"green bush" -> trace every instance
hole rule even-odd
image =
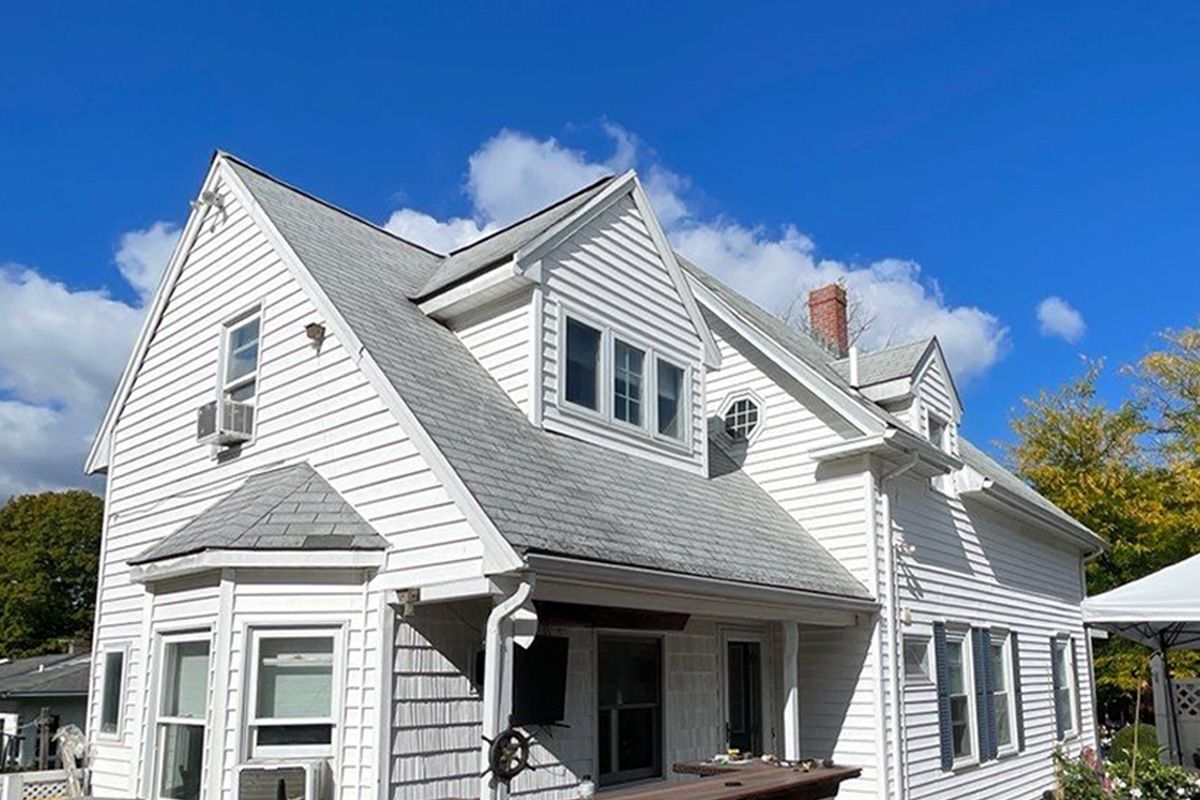
[[[1054,754],[1059,784],[1054,796],[1060,800],[1200,800],[1200,778],[1179,767],[1162,763],[1155,758],[1150,758],[1143,764],[1140,757],[1135,771],[1129,762],[1098,762],[1092,749],[1088,748],[1076,759],[1058,750]],[[1139,752],[1141,744],[1139,731]]]
[[[1135,726],[1130,725],[1121,729],[1114,735],[1109,752],[1109,760],[1116,764],[1127,765],[1132,762]],[[1159,752],[1155,727],[1147,724],[1142,724],[1137,727],[1137,762],[1139,766],[1151,761],[1157,761],[1159,757]]]

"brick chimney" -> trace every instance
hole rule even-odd
[[[838,358],[844,358],[848,352],[849,343],[847,309],[847,298],[845,290],[841,285],[835,283],[821,287],[810,292],[808,300],[811,333],[823,344],[832,350]]]

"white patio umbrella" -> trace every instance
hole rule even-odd
[[[1177,763],[1182,759],[1171,675],[1164,654],[1171,650],[1200,650],[1200,555],[1196,555],[1137,580],[1083,601],[1082,605],[1083,619],[1087,625],[1108,631],[1140,643],[1163,655],[1162,666],[1165,683],[1167,709],[1171,724],[1170,736],[1173,754]]]

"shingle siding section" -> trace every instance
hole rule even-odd
[[[297,464],[252,475],[241,485],[173,534],[129,562],[137,564],[214,549],[247,550],[384,550],[388,543],[308,464]]]

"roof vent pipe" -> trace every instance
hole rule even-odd
[[[848,352],[849,364],[849,382],[852,387],[857,388],[860,386],[859,366],[859,355],[857,345],[851,345]]]

